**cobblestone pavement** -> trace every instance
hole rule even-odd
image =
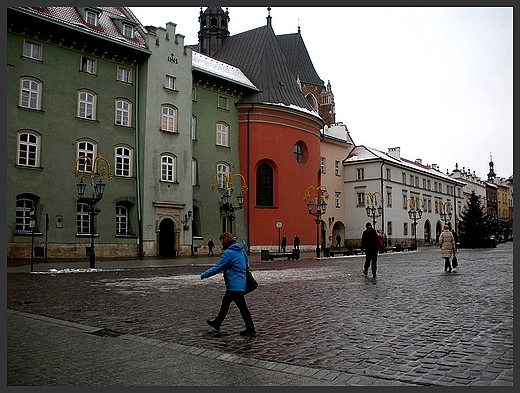
[[[7,308],[81,324],[101,327],[109,331],[249,358],[351,374],[408,384],[448,386],[513,386],[513,243],[509,242],[492,249],[462,249],[458,251],[459,267],[452,273],[445,272],[439,249],[432,247],[410,252],[391,253],[379,255],[377,281],[362,276],[363,256],[358,256],[267,262],[252,258],[252,271],[261,286],[246,297],[259,335],[253,338],[244,338],[237,335],[243,326],[238,310],[233,305],[218,334],[204,322],[217,314],[224,288],[221,275],[201,281],[198,275],[217,259],[199,260],[197,264],[125,269],[87,269],[81,272],[62,270],[7,274]]]

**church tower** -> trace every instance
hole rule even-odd
[[[198,34],[198,51],[211,57],[220,49],[225,38],[229,36],[228,23],[230,20],[227,7],[225,13],[221,7],[208,7],[204,12],[201,6],[200,11],[199,20],[200,28]]]
[[[490,159],[489,166],[490,170],[487,176],[488,176],[488,181],[492,183],[494,182],[496,175],[494,171],[494,162],[493,164],[491,153],[490,155]]]

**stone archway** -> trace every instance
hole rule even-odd
[[[175,226],[173,221],[169,218],[164,218],[159,225],[159,243],[158,247],[159,253],[159,257],[164,258],[175,258]]]
[[[424,242],[427,243],[431,243],[431,222],[428,220],[426,220],[424,224]]]

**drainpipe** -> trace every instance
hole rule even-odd
[[[135,94],[136,99],[135,106],[135,156],[136,178],[136,189],[137,209],[138,231],[138,253],[139,257],[143,257],[143,231],[142,227],[141,206],[142,203],[141,198],[141,194],[140,190],[141,186],[140,175],[140,158],[139,135],[139,76],[139,64],[136,64],[136,71]]]
[[[253,109],[253,105],[247,110],[247,170],[248,182],[250,183],[251,179],[250,172],[250,113]],[[247,236],[247,252],[249,255],[250,251],[250,232],[251,222],[250,218],[251,202],[251,194],[250,189],[247,194],[248,200],[247,206],[248,206],[246,214],[247,214],[247,230],[246,228]]]
[[[380,160],[382,161],[380,168],[380,192],[382,199],[382,207],[381,224],[381,228],[383,233],[385,233],[385,225],[384,214],[385,210],[384,205],[383,199],[384,201],[383,194],[384,196],[383,189],[383,167],[385,163],[384,159]]]

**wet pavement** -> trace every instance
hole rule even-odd
[[[110,339],[137,338],[165,346],[175,345],[194,356],[209,351],[218,358],[249,366],[254,362],[263,362],[264,372],[299,370],[296,378],[277,379],[273,381],[239,379],[228,384],[329,385],[393,385],[480,386],[513,386],[513,243],[509,242],[492,249],[462,249],[458,251],[459,267],[451,273],[444,272],[444,262],[437,247],[378,255],[378,281],[362,276],[363,256],[353,256],[316,259],[310,252],[297,261],[260,261],[257,254],[251,255],[251,267],[260,287],[246,298],[258,332],[255,338],[243,338],[238,333],[244,327],[237,308],[233,305],[218,334],[204,322],[217,314],[224,288],[221,275],[201,281],[198,274],[216,262],[217,258],[188,258],[171,260],[97,261],[96,269],[88,269],[88,263],[68,262],[37,264],[32,274],[26,265],[7,267],[7,308],[21,313],[8,317],[8,332],[13,344],[17,335],[9,329],[9,320],[29,319],[28,314],[93,327]],[[212,385],[218,382],[158,379],[160,385],[191,384]],[[8,364],[22,365],[21,352],[14,350],[8,339]],[[8,384],[31,384],[19,375],[13,365],[8,374]],[[313,374],[315,379],[304,379]]]

